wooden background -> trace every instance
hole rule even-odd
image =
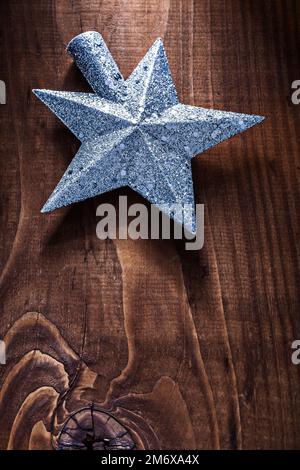
[[[0,447],[14,449],[53,448],[61,425],[70,413],[92,403],[113,413],[130,432],[138,448],[187,449],[300,449],[300,367],[291,363],[291,342],[300,337],[299,248],[300,106],[291,105],[291,82],[300,78],[300,2],[296,0],[110,0],[0,0],[1,36],[0,78],[7,83],[7,104],[0,107],[1,178],[1,239],[0,248],[1,282],[1,308],[0,337],[7,342],[7,365],[0,365]],[[131,201],[141,202],[141,197],[125,189],[44,215],[39,212],[78,147],[78,142],[53,114],[34,97],[30,89],[85,90],[90,89],[64,49],[74,34],[94,29],[101,33],[126,77],[158,36],[163,38],[180,99],[185,103],[268,116],[263,124],[215,147],[193,161],[193,173],[197,203],[205,203],[205,247],[200,251],[184,251],[184,243],[164,240],[137,240],[98,241],[95,233],[97,204],[106,201],[117,203],[119,194],[127,194]]]

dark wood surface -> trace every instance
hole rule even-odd
[[[60,427],[71,413],[94,404],[110,412],[130,431],[137,447],[179,449],[293,449],[300,448],[300,367],[291,363],[291,342],[300,338],[299,248],[300,108],[290,103],[291,82],[300,78],[300,2],[296,0],[146,0],[41,0],[0,0],[1,36],[0,78],[7,84],[7,105],[0,106],[1,180],[1,238],[0,249],[1,283],[0,336],[7,345],[7,365],[0,365],[0,448],[27,449],[56,447]],[[127,194],[131,201],[143,201],[134,193],[124,189],[44,215],[39,212],[79,146],[75,138],[33,95],[30,89],[87,90],[88,86],[64,50],[71,37],[88,30],[100,31],[126,77],[158,36],[163,38],[181,102],[219,109],[266,115],[265,123],[215,147],[193,161],[193,175],[197,202],[205,204],[205,247],[199,252],[186,252],[182,242],[162,240],[132,240],[101,241],[96,238],[96,206],[103,201],[117,203],[119,194]]]

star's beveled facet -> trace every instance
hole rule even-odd
[[[183,222],[185,228],[192,233],[196,232],[194,195],[191,171],[191,158],[230,137],[241,132],[262,121],[264,117],[200,108],[178,103],[176,91],[170,72],[162,41],[158,38],[128,79],[124,80],[100,34],[95,32],[88,32],[75,37],[68,46],[68,50],[93,89],[95,93],[64,92],[44,90],[33,90],[36,95],[53,111],[81,142],[81,146],[56,188],[44,206],[41,212],[48,212],[60,207],[127,185],[163,210],[164,205],[181,204],[183,212],[183,219],[177,219],[176,213],[170,215],[178,222]]]

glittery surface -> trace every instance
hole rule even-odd
[[[43,207],[42,212],[48,212],[60,207],[124,186],[129,186],[151,202],[164,210],[163,205],[181,204],[183,208],[183,221],[185,228],[194,234],[196,230],[193,187],[191,172],[191,158],[226,139],[247,129],[263,120],[261,116],[219,111],[179,104],[162,41],[158,38],[128,79],[124,80],[101,35],[95,32],[87,32],[75,37],[67,48],[95,93],[64,92],[45,90],[33,90],[36,95],[53,111],[81,142],[81,146],[53,193]],[[178,222],[182,222],[176,212],[170,215]]]

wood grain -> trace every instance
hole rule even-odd
[[[111,413],[129,431],[139,449],[300,449],[300,367],[291,363],[291,342],[300,338],[299,249],[300,172],[299,147],[300,108],[290,103],[291,82],[300,78],[300,5],[299,1],[201,0],[31,0],[26,2],[11,0],[0,3],[1,33],[0,78],[7,84],[7,104],[0,107],[1,173],[0,213],[1,226],[0,263],[1,309],[0,336],[7,344],[7,365],[0,365],[0,448],[5,449],[55,449],[63,424],[70,414],[93,404]],[[129,240],[101,241],[96,238],[96,206],[101,202],[117,202],[119,195],[126,194],[135,203],[143,200],[126,188],[46,215],[40,214],[40,208],[51,193],[78,147],[75,137],[30,93],[32,88],[83,91],[89,88],[64,50],[71,37],[88,30],[100,31],[126,77],[158,36],[163,38],[181,102],[205,107],[266,115],[265,123],[215,147],[193,161],[193,174],[197,202],[205,204],[205,247],[199,252],[185,252],[183,242],[162,240]]]

